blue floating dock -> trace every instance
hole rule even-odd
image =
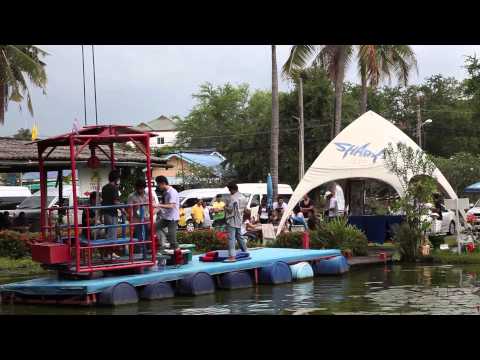
[[[262,248],[249,250],[251,259],[232,263],[216,262],[201,262],[198,255],[194,256],[191,262],[178,268],[168,266],[164,269],[146,272],[142,274],[116,276],[85,280],[63,280],[54,276],[34,279],[22,282],[7,284],[0,286],[0,293],[16,293],[20,295],[43,296],[72,295],[70,296],[96,294],[111,288],[117,284],[124,283],[137,287],[160,282],[169,282],[184,279],[200,272],[208,274],[212,276],[226,273],[267,267],[279,262],[290,264],[306,261],[313,261],[340,255],[340,250],[312,250],[277,248]]]

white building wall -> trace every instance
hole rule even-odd
[[[166,146],[173,146],[175,142],[177,137],[178,131],[165,131],[161,132],[153,132],[158,136],[150,138],[150,147],[153,148],[160,148]],[[163,139],[163,144],[159,144],[158,142],[162,137]]]

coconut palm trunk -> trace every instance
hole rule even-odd
[[[338,56],[336,60],[336,64],[335,89],[335,113],[334,117],[335,125],[335,129],[334,134],[335,136],[339,134],[341,130],[342,101],[343,97],[344,81],[345,72],[346,50],[345,46],[341,46],[341,48],[338,52]]]
[[[272,44],[271,48],[272,54],[272,113],[271,136],[271,143],[270,166],[272,179],[273,191],[273,198],[276,199],[278,192],[278,165],[279,133],[279,111],[278,78],[277,69],[276,50],[276,46]]]
[[[367,75],[365,70],[362,70],[361,75],[361,103],[360,114],[364,114],[367,110],[368,94],[368,82]]]
[[[5,86],[3,83],[0,83],[0,124],[4,124],[5,114],[5,106],[7,101],[6,97]]]

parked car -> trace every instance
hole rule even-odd
[[[480,228],[480,198],[474,205],[470,205],[472,206],[466,213],[467,217],[469,215],[473,215],[473,218],[474,220],[472,224],[475,228]]]
[[[451,235],[456,233],[456,228],[457,228],[455,212],[446,208],[442,203],[441,207],[442,215],[442,220],[435,220],[438,218],[438,214],[433,211],[434,209],[432,204],[426,204],[426,206],[429,210],[428,219],[431,223],[430,232],[432,234],[446,234]]]
[[[179,193],[180,201],[180,206],[185,209],[186,225],[187,231],[193,231],[193,220],[191,216],[191,209],[198,201],[198,199],[202,199],[209,210],[211,208],[211,204],[217,195],[221,195],[223,199],[229,196],[229,192],[227,187],[223,188],[206,188],[185,190]],[[262,198],[267,196],[267,187],[266,183],[242,183],[238,185],[239,191],[245,198],[246,208],[251,209],[252,217],[256,217],[258,213],[258,209]],[[290,185],[284,184],[278,184],[278,194],[283,197],[287,204],[293,192],[293,191]]]
[[[211,208],[211,204],[217,194],[224,192],[225,188],[202,188],[198,189],[192,189],[181,191],[179,194],[180,207],[184,208],[186,220],[186,225],[185,227],[187,231],[193,231],[194,227],[193,221],[191,213],[191,208],[197,203],[199,199],[202,199],[209,210]]]
[[[31,231],[39,231],[40,229],[40,191],[37,191],[31,196],[22,201],[11,213],[13,217],[17,217],[21,212],[25,213],[28,223],[31,227]],[[54,187],[47,188],[47,198],[46,203],[48,208],[54,207],[54,206],[59,204],[59,189]],[[73,205],[73,194],[71,185],[63,185],[63,203],[64,207]],[[81,222],[81,212],[79,212],[78,221]],[[73,223],[73,216],[71,219]],[[52,215],[55,216],[56,212]]]
[[[267,196],[267,183],[242,183],[238,185],[239,192],[243,194],[246,198],[246,208],[251,209],[251,216],[255,219],[258,215],[258,211],[260,203],[262,198]],[[293,193],[291,186],[287,184],[278,184],[278,195],[283,197],[285,203],[289,203],[288,202]],[[220,194],[227,196],[229,193],[227,188],[224,188],[224,191]]]
[[[31,196],[32,196],[31,192],[28,187],[16,186],[0,186],[0,210],[14,210],[22,201]]]

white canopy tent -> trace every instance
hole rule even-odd
[[[284,213],[278,228],[277,235],[281,231],[291,211],[306,193],[323,184],[339,180],[351,178],[368,178],[382,181],[392,186],[400,196],[404,194],[398,178],[387,169],[384,163],[383,152],[389,143],[396,144],[400,142],[415,149],[419,149],[417,144],[397,127],[373,111],[368,111],[350,124],[330,142],[320,154],[305,174],[289,201],[287,209]],[[435,169],[433,176],[445,192],[453,199],[457,198],[456,193],[440,171]]]

